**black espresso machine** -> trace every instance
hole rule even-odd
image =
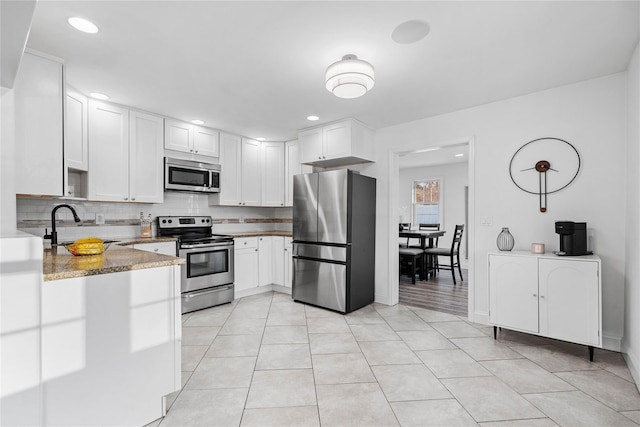
[[[555,224],[555,232],[560,235],[560,250],[553,253],[560,256],[571,256],[592,255],[593,253],[587,249],[587,227],[586,222],[558,221]]]

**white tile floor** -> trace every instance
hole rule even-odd
[[[596,349],[594,362],[590,364],[586,347],[503,330],[495,342],[492,327],[470,323],[461,317],[400,305],[392,307],[374,304],[346,316],[293,302],[288,295],[270,292],[183,316],[183,390],[170,396],[170,409],[166,417],[149,424],[154,427],[183,426],[458,426],[467,425],[498,426],[552,426],[559,425],[620,426],[640,424],[640,395],[620,354]]]

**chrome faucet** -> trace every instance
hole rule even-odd
[[[56,224],[56,220],[55,216],[58,209],[63,208],[68,208],[72,212],[74,219],[75,223],[81,222],[81,221],[73,207],[67,204],[56,205],[52,211],[51,216],[52,230],[51,234],[47,234],[48,230],[45,228],[45,234],[44,239],[50,239],[52,245],[56,245],[58,243],[57,239]]]

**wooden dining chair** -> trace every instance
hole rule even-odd
[[[425,252],[424,256],[428,274],[432,274],[433,272],[437,271],[438,265],[438,257]],[[420,223],[418,228],[422,231],[440,231],[440,223]],[[439,241],[439,237],[434,240],[433,248],[437,248]]]
[[[399,231],[403,231],[410,230],[411,226],[411,223],[399,223]],[[407,248],[409,245],[409,238],[407,238],[405,243],[401,242],[399,244],[400,249],[401,248]]]
[[[457,267],[462,281],[464,280],[462,275],[460,263],[460,246],[464,229],[464,225],[456,225],[455,230],[450,248],[429,248],[424,251],[427,256],[442,257],[449,257],[449,265],[438,262],[437,270],[442,269],[451,270],[454,284],[456,284],[455,267]]]
[[[416,274],[419,274],[420,280],[423,280],[422,267],[423,257],[424,251],[419,248],[399,248],[399,273],[402,277],[404,268],[405,274],[410,276],[412,284],[416,284]]]

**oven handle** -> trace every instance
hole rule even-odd
[[[184,244],[180,246],[180,249],[194,249],[205,248],[214,247],[229,246],[233,246],[233,243],[223,242],[219,243],[202,244],[192,245],[184,245]]]

